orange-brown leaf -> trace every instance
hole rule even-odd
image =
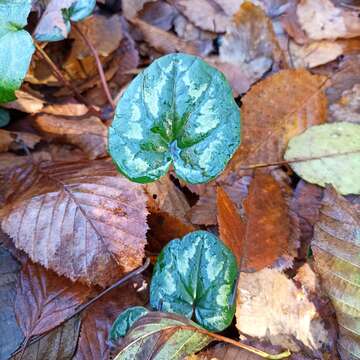
[[[243,204],[245,212],[245,221],[242,220],[235,206],[225,192],[220,191],[218,194],[218,216],[220,232],[220,236],[225,243],[232,249],[239,261],[243,256],[242,269],[253,270],[259,270],[271,264],[279,257],[288,251],[288,245],[290,234],[290,223],[287,206],[282,194],[280,186],[271,175],[260,173],[256,173],[254,178],[249,187],[249,193]]]
[[[144,256],[145,236],[147,228],[146,219],[146,198],[140,185],[131,182],[119,175],[112,163],[104,160],[70,163],[44,163],[17,169],[9,179],[9,190],[6,195],[7,205],[3,211],[2,228],[13,239],[15,246],[25,251],[31,259],[71,279],[105,286],[112,283],[125,273],[141,265]]]

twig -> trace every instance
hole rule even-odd
[[[77,99],[89,107],[95,113],[99,116],[100,116],[100,114],[98,110],[84,98],[78,90],[71,82],[66,79],[58,67],[51,59],[45,51],[38,43],[34,42],[37,52],[41,59],[42,59],[48,64],[56,78],[61,82],[67,87],[71,89],[75,95]]]
[[[91,42],[76,23],[75,23],[71,25],[73,26],[73,28],[77,31],[80,36],[84,41],[92,53],[95,59],[102,86],[105,94],[113,110],[115,109],[115,104],[110,92],[106,79],[102,65],[97,51]]]
[[[89,301],[81,306],[69,317],[49,331],[46,332],[30,340],[30,342],[28,338],[24,345],[13,353],[12,356],[14,356],[21,352],[23,354],[27,346],[39,341],[47,335],[51,331],[55,329],[74,317],[80,313],[88,308],[105,295],[114,289],[122,285],[132,278],[140,274],[146,270],[150,264],[150,260],[148,257],[144,263],[145,264],[132,271],[123,277]]]
[[[289,350],[283,352],[275,355],[270,354],[251,346],[229,338],[220,335],[215,333],[210,332],[204,329],[191,326],[181,325],[178,329],[195,331],[213,338],[216,340],[227,343],[246,350],[257,355],[262,357],[266,359],[277,360],[283,359],[289,357],[291,354]]]

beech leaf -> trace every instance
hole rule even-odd
[[[326,189],[322,203],[319,220],[315,226],[314,237],[312,244],[316,268],[322,279],[322,283],[336,311],[340,334],[338,341],[338,347],[342,360],[351,360],[360,359],[360,255],[360,245],[359,241],[360,227],[360,206],[352,203],[336,193],[334,189]]]
[[[305,161],[300,161],[290,164],[294,171],[306,181],[323,186],[330,183],[340,194],[360,194],[360,125],[348,123],[334,123],[311,127],[301,135],[295,137],[289,142],[285,157],[286,161],[294,161],[304,159],[310,159]]]
[[[11,236],[16,246],[28,253],[32,260],[74,280],[106,286],[112,283],[125,273],[141,265],[144,256],[145,236],[147,228],[146,219],[146,197],[141,187],[120,176],[109,160],[88,161],[72,163],[43,163],[20,168],[9,175],[8,182],[11,186],[7,195],[7,205],[3,210],[2,229]]]
[[[199,58],[184,54],[171,54],[154,61],[150,66],[133,80],[118,103],[115,118],[109,130],[109,148],[111,156],[121,172],[133,181],[147,183],[158,179],[166,173],[172,163],[177,175],[189,183],[200,183],[207,182],[216,177],[222,171],[240,143],[240,119],[239,110],[233,98],[231,89],[224,76]]]
[[[168,359],[178,360],[182,359],[186,356],[198,352],[213,340],[209,336],[195,331],[199,326],[190,320],[174,314],[158,312],[150,312],[136,321],[122,342],[120,351],[114,360],[137,359],[170,360]],[[187,329],[181,329],[186,325]]]
[[[205,231],[195,231],[185,236],[181,239],[174,239],[164,248],[158,257],[154,270],[150,288],[150,304],[154,309],[181,314],[190,319],[194,316],[198,324],[211,331],[222,331],[231,324],[235,309],[232,299],[237,275],[237,269],[235,257],[227,247],[214,235]]]
[[[28,70],[32,55],[35,50],[32,39],[29,33],[23,29],[27,24],[27,18],[31,9],[31,0],[2,0],[0,4],[0,94],[0,103],[15,100],[15,90],[19,89]]]

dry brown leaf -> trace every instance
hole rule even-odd
[[[43,109],[45,102],[45,101],[40,98],[34,96],[24,91],[18,90],[16,90],[15,93],[17,99],[14,101],[2,104],[0,105],[8,109],[13,109],[28,113],[37,113]]]
[[[15,309],[17,321],[27,339],[32,336],[39,335],[52,329],[63,322],[72,315],[77,307],[86,301],[92,290],[84,285],[77,283],[73,283],[68,279],[58,276],[53,272],[28,261],[23,267],[20,273],[15,301]]]
[[[177,17],[178,13],[174,6],[162,1],[157,1],[153,2],[148,2],[143,6],[142,10],[138,12],[138,17],[149,24],[162,29],[162,30],[169,31],[173,27],[175,18]]]
[[[346,38],[350,38],[360,36],[360,23],[357,11],[351,11],[342,7],[336,7],[331,0],[319,0],[315,1],[309,0],[301,0],[298,5],[297,10],[297,17],[302,28],[309,37],[314,40]]]
[[[86,114],[87,114],[88,110],[87,106],[85,105],[72,100],[66,102],[54,104],[49,104],[45,106],[42,110],[43,113],[54,115],[67,116],[82,116]]]
[[[329,188],[325,190],[319,221],[315,224],[314,238],[312,244],[316,269],[321,277],[323,288],[327,293],[335,309],[339,326],[340,335],[338,341],[338,349],[343,360],[356,360],[360,358],[360,299],[360,260],[359,256],[360,252],[359,236],[360,222],[360,203],[356,203],[359,199],[355,199],[354,204],[337,194],[335,190]]]
[[[308,127],[325,122],[327,114],[327,101],[322,89],[325,83],[325,78],[317,75],[311,75],[307,70],[283,70],[261,81],[252,87],[250,91],[242,98],[242,143],[231,162],[232,166],[236,168],[249,164],[263,163],[281,161],[289,139],[301,133]]]
[[[314,303],[310,301],[304,289],[296,287],[293,281],[289,279],[282,273],[275,269],[267,268],[255,273],[241,273],[238,288],[236,316],[236,326],[241,333],[269,341],[274,345],[279,345],[296,352],[304,348],[313,352],[315,358],[321,356],[321,352],[331,346],[331,340],[323,322],[317,311]]]
[[[122,11],[125,18],[130,19],[131,19],[136,16],[138,12],[142,9],[145,4],[150,2],[157,1],[155,0],[122,0]]]
[[[330,105],[329,108],[329,122],[339,122],[343,121],[356,123],[360,124],[360,84],[355,84],[351,89],[343,91],[342,96],[338,102]]]
[[[0,152],[6,152],[10,150],[16,150],[23,149],[23,142],[28,148],[33,149],[37,143],[41,140],[41,137],[35,134],[26,132],[21,132],[9,131],[0,129]]]
[[[262,77],[272,66],[274,62],[279,62],[283,55],[275,35],[271,20],[267,16],[262,8],[251,3],[246,0],[241,6],[234,16],[227,30],[219,49],[219,58],[222,63],[227,63],[237,66],[239,72],[244,74],[250,81],[250,85]]]
[[[35,124],[40,131],[71,144],[77,146],[86,153],[89,159],[93,159],[105,157],[107,156],[107,128],[99,118],[93,116],[82,119],[70,119],[44,114],[39,114],[35,120]]]
[[[297,68],[312,68],[332,61],[338,58],[339,56],[360,51],[360,38],[354,38],[356,39],[336,40],[338,41],[328,40],[315,41],[305,45],[298,45],[295,41],[290,41],[289,46],[289,50],[293,66]]]
[[[63,163],[43,163],[18,169],[12,173],[9,179],[11,186],[6,196],[7,205],[3,210],[2,229],[11,236],[16,246],[28,253],[32,260],[74,280],[106,286],[115,281],[122,275],[141,265],[144,256],[145,236],[147,228],[146,221],[146,198],[140,185],[131,182],[119,175],[112,163],[104,160],[87,162]]]
[[[199,54],[199,52],[195,45],[190,42],[183,40],[179,38],[175,35],[171,33],[151,25],[143,21],[138,18],[133,18],[131,22],[137,29],[141,31],[145,41],[152,47],[158,51],[165,54],[177,52],[182,52],[195,55]]]
[[[109,341],[108,341],[110,329],[117,316],[128,307],[144,305],[146,301],[138,291],[143,285],[144,278],[139,276],[132,281],[106,295],[84,312],[82,319],[81,331],[77,350],[73,360],[80,360],[109,359],[110,353]]]
[[[117,14],[110,16],[106,16],[96,13],[91,16],[78,23],[77,25],[81,31],[88,39],[97,51],[100,56],[107,57],[118,48],[123,37],[123,33],[121,23],[121,16]],[[69,56],[79,59],[83,59],[92,55],[92,53],[83,39],[76,30],[72,30],[69,36],[74,42]]]
[[[272,264],[282,255],[288,252],[289,247],[290,229],[290,223],[287,205],[283,197],[280,186],[272,176],[267,174],[256,173],[254,178],[250,184],[249,193],[243,204],[245,213],[243,222],[238,212],[235,205],[224,191],[220,187],[218,190],[217,205],[218,203],[218,217],[220,237],[223,241],[233,252],[237,259],[239,266],[243,269],[257,271]]]

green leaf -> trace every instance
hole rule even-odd
[[[180,53],[167,55],[155,61],[133,80],[118,103],[114,120],[109,130],[109,151],[120,171],[131,180],[143,183],[154,181],[165,175],[172,163],[178,176],[190,183],[202,183],[210,181],[221,173],[240,143],[240,115],[239,110],[233,98],[231,89],[223,74],[195,56]]]
[[[34,36],[37,41],[44,41],[49,42],[63,40],[67,37],[71,29],[71,25],[70,21],[76,22],[82,20],[91,14],[96,4],[96,0],[51,0],[48,5],[37,26],[34,33]]]
[[[132,325],[136,321],[141,317],[147,314],[149,310],[141,306],[136,306],[129,308],[124,311],[117,317],[112,326],[110,330],[110,334],[109,339],[112,343],[116,344],[120,338],[124,337]]]
[[[163,360],[178,360],[182,359],[186,356],[197,352],[209,344],[213,340],[209,336],[196,331],[196,328],[200,328],[197,324],[187,319],[174,314],[155,312],[149,312],[148,314],[140,318],[133,326],[122,342],[120,351],[114,360],[138,360],[142,359]],[[183,326],[190,327],[190,329],[182,329]]]
[[[360,244],[360,206],[355,201],[359,199],[354,198],[354,203],[337,194],[334,189],[326,189],[322,203],[319,220],[315,225],[314,234],[312,245],[314,256],[314,261],[318,273],[321,277],[323,289],[327,292],[336,312],[339,327],[338,348],[342,360],[360,360]]]
[[[323,186],[329,184],[333,185],[338,192],[342,194],[360,194],[360,124],[343,123],[336,123],[313,126],[300,135],[293,138],[289,142],[285,157],[286,161],[299,161],[290,165],[297,174],[308,182],[317,184]],[[313,159],[304,161],[302,159]]]
[[[196,231],[186,235],[181,239],[172,240],[160,253],[155,266],[150,288],[150,303],[153,308],[162,311],[182,314],[188,318],[195,316],[195,320],[202,326],[211,331],[221,331],[231,324],[235,310],[233,302],[233,296],[237,273],[236,259],[231,252],[215,235],[205,231]]]
[[[22,29],[27,23],[27,18],[31,8],[31,0],[1,0],[0,3],[0,103],[11,101],[15,99],[15,91],[20,87],[28,69],[34,49],[33,41],[29,33]]]
[[[8,125],[10,121],[10,115],[8,111],[8,110],[0,108],[0,128]]]

